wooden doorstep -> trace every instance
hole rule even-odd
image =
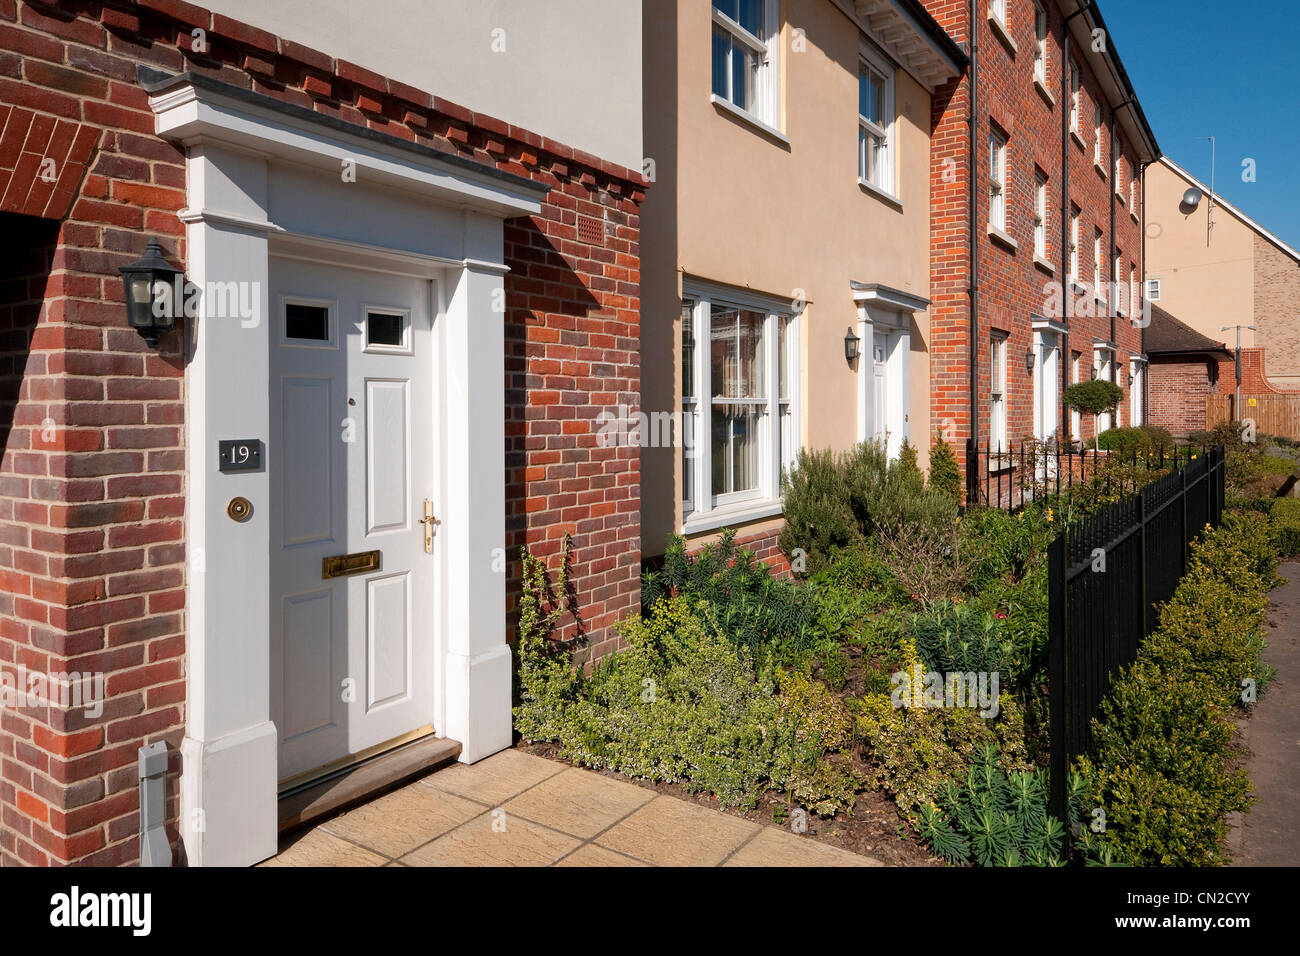
[[[399,784],[457,759],[463,747],[459,742],[446,738],[428,737],[399,747],[318,782],[293,791],[278,800],[278,829],[281,833],[333,813],[343,808],[366,800]]]

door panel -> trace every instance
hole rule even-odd
[[[271,434],[266,455],[271,488],[272,712],[280,733],[280,780],[295,779],[433,723],[433,556],[423,548],[422,503],[434,493],[432,282],[272,257],[273,356]],[[378,567],[343,576],[325,578],[325,558],[379,551]]]

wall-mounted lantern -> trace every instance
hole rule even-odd
[[[164,258],[157,239],[151,238],[142,257],[126,266],[119,267],[125,287],[125,296],[129,326],[139,332],[150,347],[157,348],[160,337],[173,329],[177,319],[183,312],[183,297],[173,293],[182,270],[173,266]]]
[[[1033,374],[1035,363],[1035,354],[1032,347],[1027,347],[1025,355],[1025,364],[1026,370],[1029,375]]]
[[[847,361],[851,363],[859,357],[860,337],[855,334],[851,326],[847,329],[844,341],[845,356]]]

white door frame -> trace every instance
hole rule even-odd
[[[355,265],[445,278],[434,340],[441,363],[437,394],[439,551],[458,558],[437,563],[437,731],[463,744],[461,759],[470,763],[511,744],[511,660],[505,632],[505,580],[493,551],[505,547],[503,219],[539,213],[546,187],[390,139],[355,132],[355,128],[197,76],[145,78],[158,134],[185,146],[187,154],[187,268],[189,280],[208,290],[211,283],[248,283],[256,313],[246,318],[217,316],[218,297],[203,295],[198,317],[187,321],[187,538],[192,558],[187,576],[187,701],[181,789],[181,832],[189,865],[248,865],[277,852],[277,737],[270,715],[268,473],[263,470],[221,475],[217,463],[217,440],[269,436],[269,248],[308,250],[312,257],[332,254]],[[241,523],[227,517],[226,503],[237,494],[252,502],[252,515]],[[351,163],[352,182],[339,175]]]
[[[884,424],[887,435],[887,454],[890,459],[897,457],[904,440],[910,438],[911,386],[911,332],[913,313],[926,310],[930,303],[928,299],[875,283],[850,283],[857,308],[857,331],[860,341],[857,375],[857,434],[859,442],[871,440],[881,411],[875,408],[875,368],[874,345],[876,332],[886,333],[887,341]]]

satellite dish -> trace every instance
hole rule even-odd
[[[1202,191],[1198,188],[1192,187],[1187,189],[1183,195],[1179,207],[1181,213],[1187,215],[1195,211],[1198,207],[1203,195]]]

